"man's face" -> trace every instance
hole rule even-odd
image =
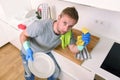
[[[72,27],[76,24],[76,20],[73,19],[67,15],[65,15],[61,17],[59,16],[58,20],[57,29],[58,34],[64,34],[68,31],[72,29]]]

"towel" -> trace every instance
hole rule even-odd
[[[71,30],[69,31],[63,35],[62,34],[60,38],[61,40],[61,45],[63,49],[67,47],[70,43],[71,35],[72,31]]]

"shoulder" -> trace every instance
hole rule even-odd
[[[43,20],[41,19],[39,20],[38,19],[34,20],[30,25],[27,26],[32,27],[34,26],[34,28],[37,27],[41,27],[39,26],[43,27],[47,25],[49,25],[53,23],[53,20],[51,19],[47,19]]]
[[[35,20],[34,23],[40,24],[44,24],[51,23],[55,20],[51,19],[43,19],[45,20],[39,19],[41,20]]]
[[[52,24],[53,25],[54,20],[50,19],[44,19],[46,20],[39,19],[41,20],[36,19],[38,20],[34,20],[34,21],[30,26],[29,24],[29,28],[33,28],[30,30],[34,30],[34,29],[38,30],[43,31],[43,29],[46,29],[51,28]]]

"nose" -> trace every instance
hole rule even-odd
[[[69,28],[66,24],[66,26],[64,26],[64,31],[67,32]]]

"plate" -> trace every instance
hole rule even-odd
[[[34,61],[28,61],[28,66],[31,72],[36,76],[40,78],[48,78],[49,77],[54,73],[55,69],[55,65],[53,59],[48,55],[44,53],[38,52],[39,53],[34,53],[33,57],[34,59]]]

